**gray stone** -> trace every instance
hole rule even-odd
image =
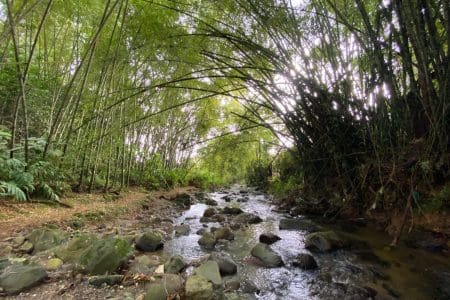
[[[163,244],[161,235],[160,234],[149,231],[148,231],[137,237],[136,242],[136,247],[138,250],[145,251],[156,251],[163,248]]]
[[[226,275],[232,275],[236,273],[237,271],[237,266],[236,264],[229,255],[224,253],[218,252],[214,252],[210,255],[209,260],[215,261],[218,264],[221,275],[225,276]]]
[[[215,285],[220,285],[222,284],[222,280],[217,262],[213,261],[207,261],[199,266],[194,272],[195,275],[199,275],[204,277],[210,281]]]
[[[158,282],[150,284],[147,289],[147,292],[144,298],[146,300],[166,300],[169,295],[172,295],[178,292],[182,289],[183,285],[182,279],[179,275],[169,274],[164,274],[161,279],[158,280]]]
[[[124,276],[122,275],[101,275],[99,276],[94,276],[89,278],[88,282],[89,284],[97,287],[101,287],[104,284],[111,286],[118,284],[123,280]]]
[[[262,244],[263,243],[270,245],[282,239],[278,236],[272,233],[264,233],[259,236],[259,240]]]
[[[28,235],[26,239],[34,245],[33,252],[34,253],[47,250],[55,247],[60,245],[67,240],[66,233],[62,231],[57,229],[52,229],[44,228],[35,230]]]
[[[259,243],[251,250],[251,254],[255,257],[261,260],[263,264],[267,267],[279,267],[283,265],[284,264],[280,255],[279,255],[274,251],[266,244],[260,243]]]
[[[215,300],[216,298],[215,293],[214,295],[213,287],[212,283],[202,276],[196,275],[187,277],[186,286],[185,292],[186,300]]]
[[[176,274],[181,272],[186,266],[187,265],[182,256],[178,255],[174,255],[176,256],[172,256],[164,265],[164,267],[165,273],[167,273]]]
[[[305,248],[306,248],[312,251],[325,252],[332,251],[343,247],[344,243],[338,235],[332,231],[328,231],[326,232],[317,232],[309,234],[305,237]]]
[[[4,269],[3,273],[0,276],[0,286],[6,293],[11,294],[16,294],[28,289],[37,285],[41,282],[47,277],[47,273],[42,267],[30,265],[12,264]]]
[[[211,207],[209,208],[208,208],[204,211],[203,216],[204,217],[208,218],[211,217],[217,213],[215,209]]]
[[[210,250],[214,249],[216,242],[216,240],[213,234],[206,231],[198,241],[198,244],[208,250]]]
[[[318,267],[317,263],[313,256],[309,255],[311,254],[301,253],[303,254],[299,254],[293,262],[293,266],[298,267],[305,270],[317,269]]]
[[[182,224],[182,225],[175,226],[175,235],[177,236],[188,235],[190,231],[190,226],[186,224]]]

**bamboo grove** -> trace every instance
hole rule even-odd
[[[123,187],[130,184],[145,184],[151,176],[161,176],[158,170],[189,169],[197,148],[212,161],[220,145],[213,137],[236,138],[259,149],[265,144],[264,155],[256,155],[269,169],[289,153],[293,158],[290,168],[279,169],[280,177],[294,175],[297,186],[303,190],[303,200],[324,203],[319,209],[350,207],[365,210],[377,207],[411,209],[412,202],[419,204],[427,195],[432,186],[444,184],[449,179],[450,85],[450,3],[442,0],[313,0],[307,1],[267,0],[182,1],[160,0],[35,0],[31,1],[1,0],[0,47],[1,146],[4,168],[19,168],[37,178],[46,162],[61,171],[61,181],[69,175],[76,189]],[[4,189],[8,189],[12,174],[1,174]],[[235,109],[223,108],[230,101],[234,101]],[[247,132],[248,136],[237,136],[234,132]]]

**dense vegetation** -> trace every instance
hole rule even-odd
[[[439,0],[392,0],[378,1],[316,0],[304,1],[266,0],[183,1],[115,0],[44,0],[24,1],[1,0],[0,5],[0,98],[2,102],[0,114],[0,187],[2,194],[24,199],[36,193],[53,199],[70,185],[73,190],[119,189],[129,185],[141,185],[151,188],[165,188],[180,184],[217,185],[248,179],[250,183],[266,187],[270,184],[274,192],[287,195],[298,204],[311,204],[319,213],[362,212],[376,209],[409,212],[413,207],[448,206],[450,107],[450,3]]]

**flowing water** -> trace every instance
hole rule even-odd
[[[257,192],[240,193],[241,187],[235,186],[226,191],[210,193],[209,197],[218,202],[217,208],[228,206],[240,207],[243,211],[258,215],[264,221],[234,231],[235,237],[233,241],[216,245],[216,250],[229,253],[238,265],[238,274],[231,277],[225,277],[224,280],[237,280],[241,283],[240,293],[250,299],[368,299],[368,294],[377,295],[375,299],[446,299],[442,291],[449,282],[448,278],[450,267],[449,258],[410,250],[401,246],[394,250],[387,250],[389,240],[385,235],[369,228],[359,228],[346,235],[357,240],[363,240],[370,251],[339,250],[331,253],[313,254],[319,266],[319,270],[307,271],[293,267],[291,263],[299,253],[311,253],[304,246],[304,238],[308,232],[300,230],[279,230],[279,221],[287,216],[276,211],[268,196]],[[175,225],[188,224],[192,230],[189,235],[171,238],[165,245],[165,253],[182,255],[189,262],[203,257],[210,252],[199,246],[198,241],[201,236],[195,233],[206,226],[210,228],[223,226],[218,223],[201,223],[200,218],[209,206],[201,203],[193,205],[174,221]],[[270,247],[280,254],[285,263],[285,267],[273,268],[262,267],[249,253],[258,242],[259,235],[264,232],[271,232],[282,238]],[[436,268],[440,282],[433,280],[433,273],[425,273],[426,268]],[[226,202],[223,198],[231,195],[233,200]],[[335,229],[328,226],[326,230]]]

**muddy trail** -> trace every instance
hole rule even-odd
[[[0,259],[0,279],[1,295],[9,299],[181,299],[450,299],[450,261],[447,250],[432,252],[417,247],[412,248],[403,243],[395,248],[388,247],[390,240],[388,236],[374,229],[363,220],[330,224],[323,220],[299,216],[293,217],[288,213],[279,210],[265,194],[243,186],[234,186],[230,188],[210,193],[192,192],[175,195],[159,195],[158,205],[150,198],[139,202],[139,213],[119,215],[110,221],[80,228],[54,228],[47,226],[5,238],[1,247],[10,249]]]

